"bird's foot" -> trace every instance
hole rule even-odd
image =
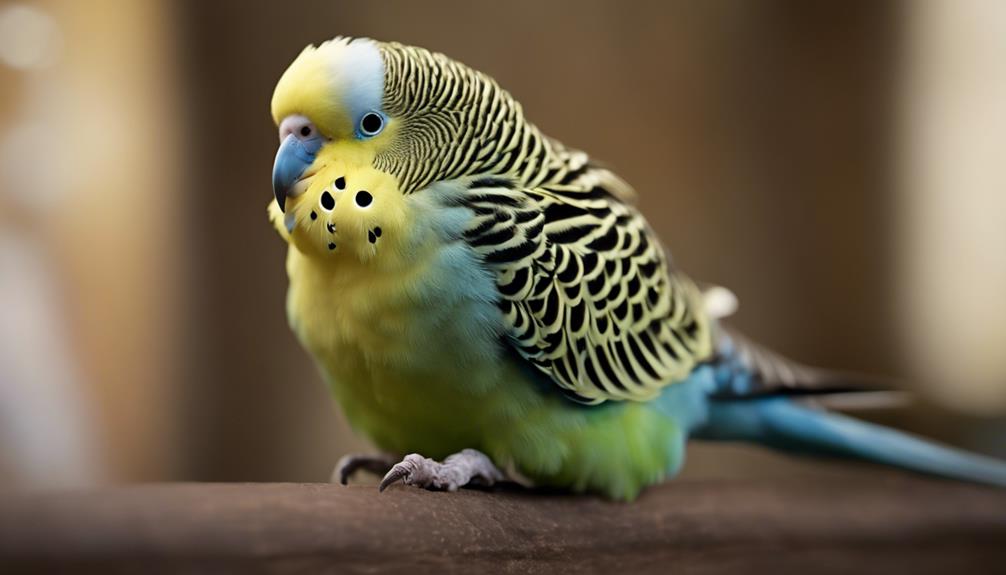
[[[398,462],[398,458],[389,454],[347,454],[340,458],[333,471],[330,482],[346,485],[350,477],[358,471],[363,470],[382,477]]]
[[[433,490],[455,491],[460,487],[468,485],[490,486],[505,479],[504,473],[498,469],[486,455],[476,449],[466,449],[449,456],[441,463],[417,454],[409,454],[400,462],[394,465],[384,477],[379,486],[380,491],[401,480],[405,484]]]

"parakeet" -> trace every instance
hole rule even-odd
[[[644,488],[674,475],[682,467],[688,437],[753,441],[781,448],[854,456],[954,478],[1006,485],[1006,464],[837,414],[804,401],[809,397],[849,391],[870,383],[797,364],[754,344],[719,321],[731,303],[723,290],[704,291],[675,265],[634,203],[635,191],[613,171],[544,134],[525,118],[520,104],[488,76],[438,53],[394,43],[340,37],[305,49],[280,77],[270,104],[281,142],[275,160],[270,218],[289,247],[287,313],[292,330],[317,363],[352,427],[371,440],[384,454],[343,458],[336,473],[342,481],[359,468],[387,473],[380,489],[398,481],[426,488],[448,490],[507,479],[631,501]]]

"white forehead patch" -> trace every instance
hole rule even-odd
[[[344,105],[354,121],[369,111],[380,111],[382,106],[384,79],[384,67],[379,48],[375,42],[369,39],[337,38],[323,44],[319,49],[327,52],[331,68],[333,84],[337,89]]]

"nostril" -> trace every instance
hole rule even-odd
[[[320,201],[321,205],[325,210],[329,211],[333,210],[335,205],[335,201],[332,195],[326,190],[322,195]]]
[[[280,142],[292,135],[302,141],[315,139],[319,134],[317,127],[306,117],[301,115],[294,115],[286,117],[280,124],[279,128]]]

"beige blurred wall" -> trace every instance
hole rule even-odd
[[[899,320],[908,370],[938,401],[965,411],[996,414],[1006,413],[1006,161],[1006,4],[990,0],[961,0],[954,2],[922,2],[911,4],[907,27],[905,72],[899,108],[900,153],[898,265]]]
[[[79,414],[77,425],[58,432],[81,438],[81,445],[96,444],[97,476],[108,481],[166,478],[177,468],[176,433],[181,424],[175,407],[178,388],[179,288],[182,284],[180,215],[179,83],[175,57],[176,31],[172,7],[155,1],[53,1],[0,4],[0,11],[27,8],[50,20],[55,30],[52,60],[24,70],[3,69],[1,132],[16,144],[5,148],[6,170],[0,202],[6,213],[0,225],[37,258],[52,288],[47,311],[57,322],[51,336],[39,337],[22,382],[6,381],[5,385],[23,384],[27,397],[17,403],[27,412],[52,378],[47,364],[66,360],[68,396]],[[38,425],[26,441],[37,441],[36,451],[47,449],[46,433],[56,433],[64,421],[54,407],[41,402],[29,418]],[[30,332],[44,318],[20,316],[24,324],[10,328],[13,334]],[[5,307],[23,305],[39,294],[33,291],[4,302]],[[41,484],[60,481],[54,468],[53,477],[34,480]],[[30,33],[23,40],[22,50],[32,50]]]

